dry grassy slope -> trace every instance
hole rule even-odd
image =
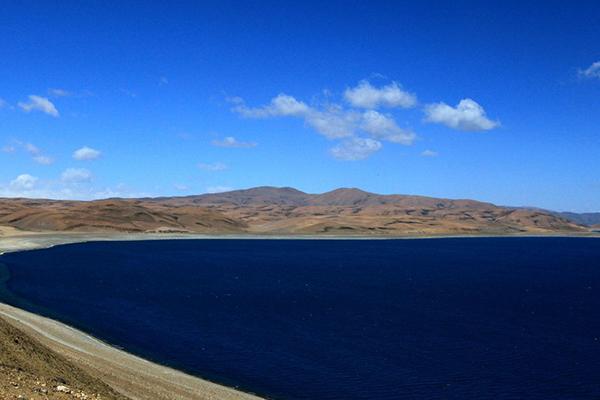
[[[92,377],[87,373],[52,351],[7,323],[0,318],[0,399],[7,399],[89,399],[126,400],[126,397],[120,395],[99,380]]]
[[[412,235],[459,234],[493,234],[586,232],[586,228],[544,211],[498,207],[492,204],[468,200],[453,200],[401,195],[380,195],[355,189],[339,189],[322,194],[307,194],[292,188],[261,187],[245,190],[196,196],[146,199],[114,199],[86,202],[17,199],[0,199],[0,225],[35,231],[125,231],[136,232],[159,231],[206,233],[212,234],[233,233],[284,234]]]

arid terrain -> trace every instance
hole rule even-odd
[[[94,399],[123,400],[127,398],[120,395],[101,381],[73,364],[69,361],[6,322],[0,318],[0,399]]]
[[[309,194],[290,188],[259,187],[251,189],[195,196],[130,199],[110,199],[84,202],[80,201],[18,199],[0,199],[0,226],[27,232],[109,232],[227,234],[389,236],[550,234],[561,233],[589,233],[590,228],[571,221],[560,215],[542,210],[503,207],[471,200],[453,200],[404,195],[380,195],[355,189],[339,189],[321,194]]]

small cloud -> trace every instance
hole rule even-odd
[[[33,189],[35,185],[38,180],[38,178],[28,174],[21,174],[9,183],[11,188],[17,190],[29,190]]]
[[[50,115],[54,117],[58,117],[59,113],[54,104],[47,98],[35,95],[29,95],[29,102],[19,102],[18,105],[20,108],[26,112],[36,111],[40,111],[46,114]]]
[[[206,189],[206,193],[219,193],[231,191],[233,190],[233,188],[225,186],[211,186]]]
[[[382,145],[379,141],[367,138],[351,138],[343,141],[338,145],[334,147],[330,150],[331,155],[338,160],[353,161],[365,159],[374,153],[381,149]]]
[[[173,185],[176,190],[183,191],[187,191],[189,188],[189,186],[184,184],[175,184]]]
[[[36,155],[40,153],[41,151],[39,148],[31,143],[22,143],[23,147],[28,153],[32,155]]]
[[[49,165],[53,163],[54,161],[54,159],[50,157],[42,155],[37,155],[39,156],[34,156],[33,159],[36,163],[44,165]]]
[[[425,107],[426,121],[445,125],[450,128],[465,131],[481,131],[490,130],[500,126],[499,122],[488,119],[485,110],[478,103],[471,99],[467,98],[460,101],[456,107],[452,107],[442,102],[441,103],[431,104]]]
[[[73,95],[73,93],[64,89],[56,88],[52,88],[48,90],[49,95],[53,96],[54,97],[68,97]]]
[[[227,169],[228,168],[226,164],[219,162],[218,162],[210,164],[211,163],[200,163],[196,166],[201,169],[207,171],[222,171]]]
[[[163,77],[160,77],[159,82],[159,86],[163,86],[168,84],[169,82],[169,81],[165,76],[161,76]]]
[[[0,98],[0,109],[4,108],[8,106],[8,104],[4,99]]]
[[[416,95],[403,90],[401,86],[396,81],[380,88],[373,87],[367,80],[362,80],[356,87],[345,89],[344,96],[346,101],[355,107],[370,109],[374,109],[380,106],[392,108],[396,107],[407,108],[414,107],[417,103]]]
[[[251,108],[246,106],[241,98],[238,97],[230,98],[230,101],[235,105],[232,110],[248,118],[265,118],[281,116],[302,116],[310,110],[309,106],[302,102],[297,100],[293,97],[282,93],[271,100],[270,104],[260,107]]]
[[[212,143],[214,146],[232,148],[249,148],[256,147],[258,143],[252,142],[247,142],[239,141],[232,136],[228,136],[221,140],[213,140]]]
[[[16,147],[12,145],[4,145],[0,150],[1,151],[4,153],[12,153],[16,152]]]
[[[438,152],[431,150],[427,149],[421,153],[421,156],[426,157],[436,157],[440,154]]]
[[[81,148],[76,150],[72,155],[74,159],[79,160],[94,160],[100,157],[101,156],[101,152],[95,149],[85,146]]]
[[[92,180],[92,174],[89,170],[81,168],[67,168],[61,175],[61,181],[65,183],[79,183],[88,182]]]
[[[583,78],[596,78],[600,79],[600,61],[596,61],[598,62],[595,62],[585,70],[579,70],[579,76]]]

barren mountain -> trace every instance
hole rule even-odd
[[[110,199],[86,202],[70,201],[18,199],[0,199],[0,226],[8,226],[27,231],[144,232],[185,232],[215,234],[311,234],[399,236],[403,235],[567,233],[588,232],[588,228],[546,211],[503,207],[471,200],[454,200],[404,195],[380,195],[356,189],[339,189],[321,194],[308,194],[292,188],[259,187],[251,189],[193,196],[132,199]]]

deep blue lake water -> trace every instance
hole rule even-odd
[[[456,239],[355,241],[349,240],[190,240],[86,243],[4,255],[0,259],[10,272],[5,301],[66,322],[134,353],[209,379],[277,399],[600,399],[600,238],[472,238]]]

